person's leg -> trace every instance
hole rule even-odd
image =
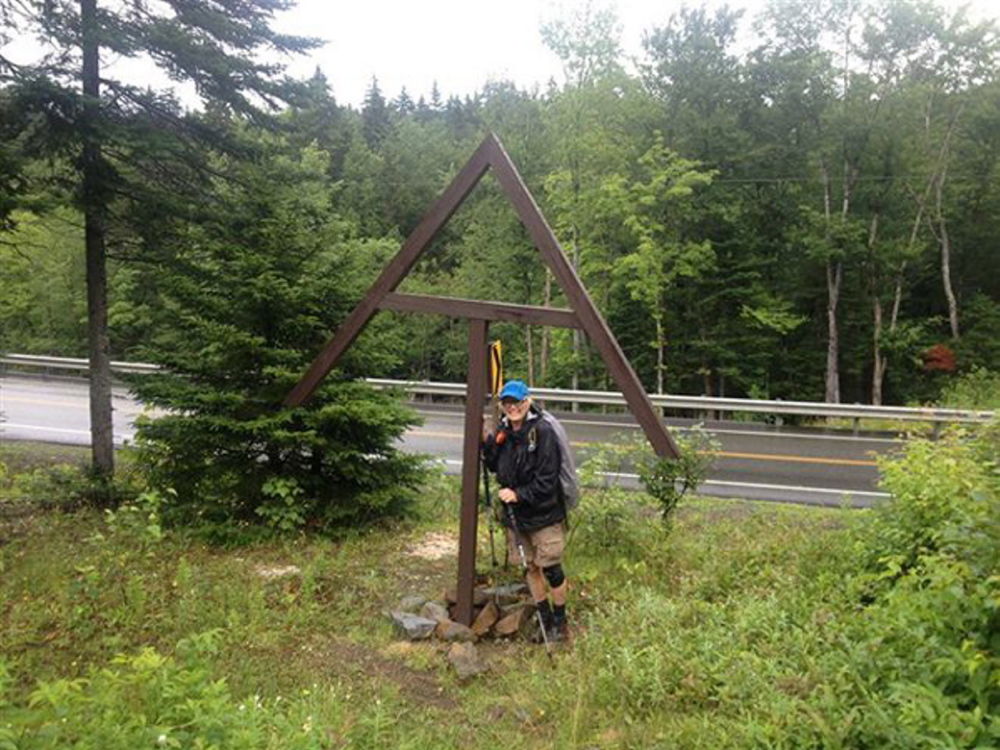
[[[543,600],[548,601],[548,595],[546,581],[543,572],[538,566],[531,564],[526,575],[526,581],[530,592],[533,598],[536,603]]]
[[[542,614],[543,621],[547,627],[551,627],[552,613],[549,601],[547,583],[543,571],[535,562],[536,552],[531,533],[520,535],[527,566],[527,571],[525,575],[525,580],[533,601]],[[517,547],[517,543],[512,532],[508,529],[508,541],[511,555],[520,562],[520,551]]]
[[[537,608],[541,614],[542,621],[547,630],[553,626],[553,611],[548,597],[547,586],[543,571],[536,565],[531,565],[526,576],[526,581],[533,600]]]
[[[561,523],[540,530],[536,536],[535,561],[541,568],[552,598],[552,625],[553,635],[558,639],[566,636],[566,602],[568,585],[562,565],[562,557],[565,545],[565,530]]]

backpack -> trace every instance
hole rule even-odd
[[[566,431],[559,421],[548,411],[540,409],[540,418],[550,426],[558,444],[560,455],[560,470],[559,477],[564,505],[567,511],[575,509],[579,501],[579,491],[575,463]]]

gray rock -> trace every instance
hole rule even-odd
[[[474,644],[466,642],[459,642],[451,645],[448,652],[448,659],[460,679],[469,679],[487,670],[480,657]]]
[[[444,622],[450,620],[448,609],[442,604],[438,602],[430,601],[423,605],[419,612],[419,616],[439,622]]]
[[[426,597],[418,595],[408,595],[403,597],[400,601],[398,608],[399,611],[414,614],[418,613],[427,601]]]
[[[438,624],[436,621],[406,612],[392,611],[390,616],[397,628],[410,640],[424,640],[430,638]]]
[[[485,593],[485,589],[480,587],[475,587],[473,593],[473,602],[474,606],[482,606],[487,602],[488,598]],[[445,590],[444,597],[445,601],[449,604],[457,604],[457,594],[455,586]]]
[[[515,603],[520,600],[521,596],[527,593],[527,586],[523,583],[512,583],[484,589],[483,594],[487,596],[490,600],[497,600],[500,605],[511,604]]]

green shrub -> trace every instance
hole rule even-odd
[[[68,464],[58,464],[53,466],[36,468],[28,472],[14,474],[10,479],[10,498],[31,502],[43,508],[53,508],[70,509],[80,505],[91,492],[92,486],[85,472],[76,466]]]
[[[712,465],[714,453],[718,450],[718,443],[700,424],[683,433],[673,434],[680,452],[679,458],[663,458],[656,456],[643,434],[635,431],[618,435],[610,442],[602,445],[587,458],[580,471],[582,482],[587,486],[605,489],[620,486],[622,473],[636,472],[646,493],[658,503],[662,520],[669,526],[678,504],[684,496],[695,491],[705,479]]]
[[[62,679],[39,683],[24,706],[4,706],[7,724],[0,732],[0,747],[30,750],[73,748],[92,750],[134,750],[138,748],[224,748],[236,750],[273,747],[294,748],[321,748],[323,741],[319,723],[303,722],[291,705],[287,710],[274,703],[266,704],[256,698],[240,702],[233,698],[224,679],[213,679],[204,659],[215,650],[218,633],[210,632],[181,641],[175,657],[165,656],[152,649],[145,649],[134,655],[119,655],[107,666],[79,679]],[[0,663],[0,689],[7,674]]]
[[[993,372],[983,367],[975,367],[970,371],[965,373],[949,383],[944,389],[939,400],[940,405],[947,408],[981,410],[1000,410],[1000,373]]]
[[[1000,743],[1000,531],[1000,446],[996,424],[977,432],[954,430],[937,443],[913,440],[899,458],[883,462],[884,484],[893,500],[877,511],[857,540],[861,569],[851,583],[865,605],[842,634],[852,646],[834,654],[826,668],[829,675],[850,666],[851,679],[835,681],[838,700],[830,712],[844,721],[851,705],[855,714],[847,744],[851,746],[906,747],[992,747]],[[864,656],[849,659],[852,651]]]
[[[258,532],[328,530],[361,524],[403,512],[424,477],[422,457],[403,454],[397,442],[417,419],[396,394],[378,392],[351,377],[397,357],[402,344],[380,335],[377,320],[341,364],[303,406],[288,409],[281,405],[330,335],[346,317],[381,264],[384,245],[350,240],[345,224],[331,209],[323,168],[325,154],[306,148],[291,158],[275,149],[237,181],[218,185],[218,205],[196,225],[180,225],[158,239],[157,251],[165,254],[162,267],[119,310],[142,307],[155,322],[145,350],[136,355],[164,366],[162,373],[134,377],[133,388],[143,402],[162,411],[137,423],[138,462],[146,469],[149,486],[167,498],[161,511],[167,522],[196,525],[223,541],[241,540]]]

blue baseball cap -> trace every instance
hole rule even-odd
[[[499,395],[499,399],[511,398],[521,402],[530,395],[530,391],[526,383],[520,380],[509,380],[503,387]]]

